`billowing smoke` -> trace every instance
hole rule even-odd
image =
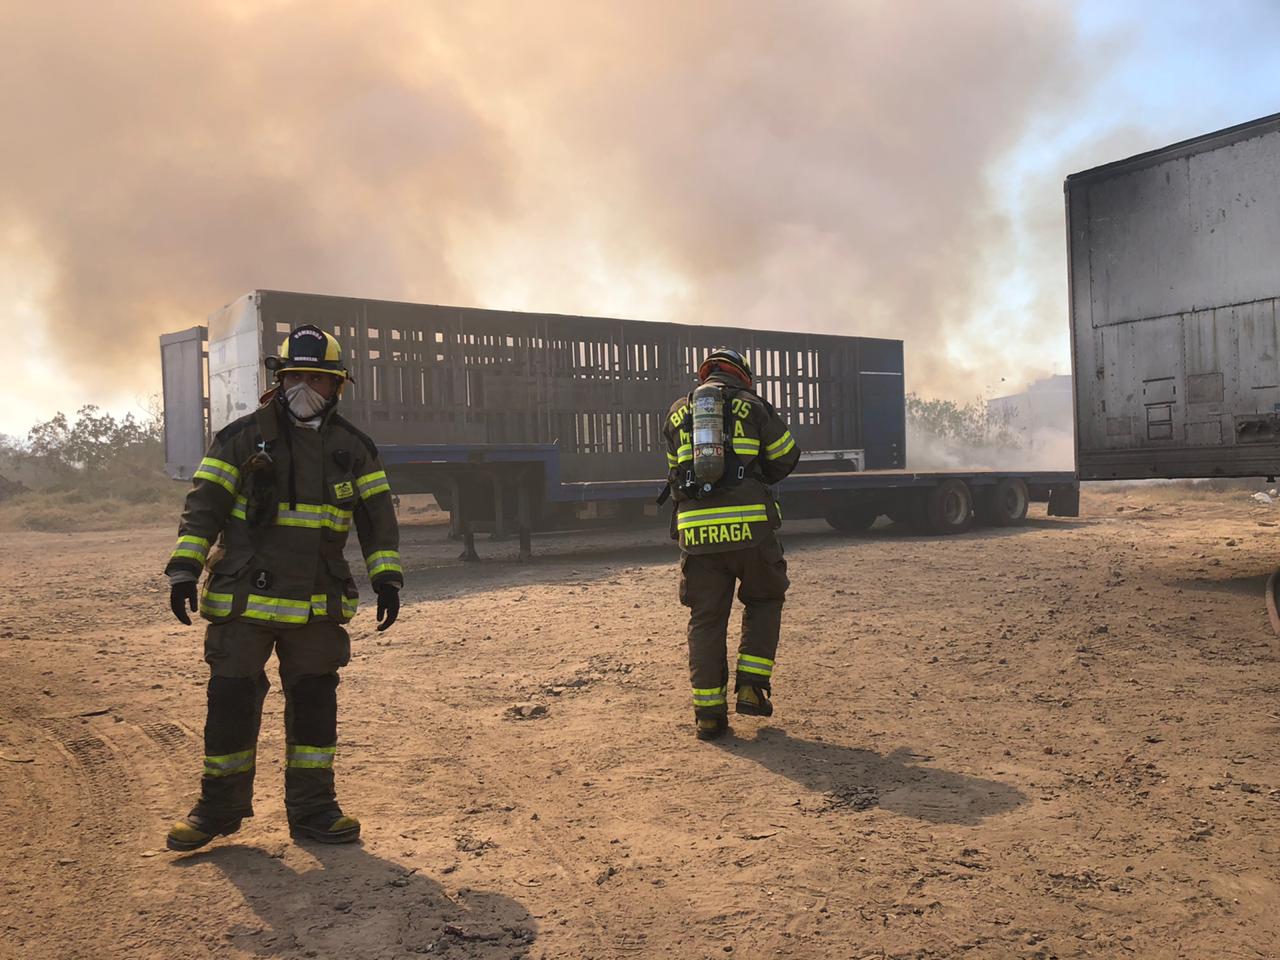
[[[620,4],[575,0],[372,3],[349,1],[185,3],[138,0],[127,4],[14,3],[0,6],[0,114],[7,140],[0,157],[0,231],[8,264],[25,263],[50,278],[40,304],[53,348],[71,369],[155,380],[156,335],[191,324],[249,288],[273,288],[523,309],[904,337],[912,389],[971,396],[976,367],[1010,365],[1015,358],[958,356],[955,342],[985,343],[979,308],[1012,245],[991,174],[1036,112],[1060,103],[1078,65],[1069,13],[1061,4],[1020,0],[955,3],[735,0]],[[1038,318],[1041,341],[1065,337],[1064,302],[1051,317]],[[19,322],[0,312],[0,332]]]

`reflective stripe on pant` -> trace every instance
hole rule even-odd
[[[256,748],[264,700],[271,684],[260,668],[255,676],[211,676],[207,688],[207,712],[204,732],[205,754],[200,797],[195,812],[216,819],[253,816],[252,798],[256,763]]]
[[[275,649],[286,699],[285,719],[288,756],[286,766],[286,802],[291,818],[334,806],[333,756],[335,751],[338,669],[349,661],[350,641],[345,629],[330,621],[317,621],[281,631],[265,624],[239,620],[208,626],[204,656],[210,667],[209,698],[205,730],[206,756],[197,813],[217,819],[251,816],[256,749],[263,702],[270,685],[263,669]],[[288,762],[294,758],[320,762],[308,767]]]
[[[681,555],[680,602],[691,610],[688,631],[690,674],[697,716],[724,715],[727,711],[728,668],[726,634],[735,585],[744,608],[734,687],[746,683],[769,689],[778,644],[782,607],[789,582],[781,544],[774,541],[762,547],[708,554]]]
[[[339,679],[335,673],[303,676],[291,687],[285,689],[286,703],[285,709],[286,737],[285,803],[291,821],[336,806],[334,771],[337,737],[337,705],[336,692]]]

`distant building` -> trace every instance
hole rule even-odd
[[[1073,426],[1073,404],[1072,379],[1070,375],[1055,375],[1032,382],[1022,393],[989,399],[986,404],[986,412],[993,428],[1005,431],[1015,439],[1019,447],[1029,452],[1035,452],[1050,444],[1061,444],[1063,435],[1071,437]]]

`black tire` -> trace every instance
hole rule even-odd
[[[991,526],[1010,526],[1020,523],[1026,518],[1029,501],[1028,491],[1025,482],[1019,478],[1004,478],[983,493],[976,503],[977,518],[980,523]]]
[[[851,534],[863,533],[871,527],[880,515],[878,508],[864,504],[840,503],[830,508],[825,515],[825,519],[829,526],[842,533]]]
[[[974,506],[972,493],[965,482],[957,478],[952,478],[944,481],[928,491],[925,506],[925,511],[928,529],[937,534],[952,535],[965,532],[972,526]]]

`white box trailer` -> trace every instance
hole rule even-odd
[[[1280,118],[1278,114],[1072,175],[1065,182],[1078,471],[1081,480],[1105,479],[1268,476],[1280,474],[1280,335],[1276,305],[1280,295]]]

